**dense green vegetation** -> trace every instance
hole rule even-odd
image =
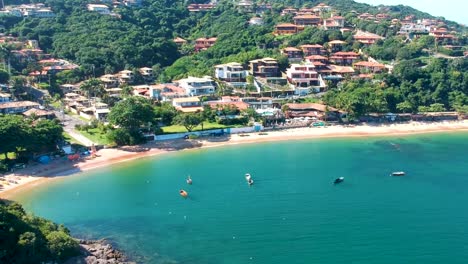
[[[187,12],[187,1],[145,0],[142,7],[121,7],[112,9],[119,16],[104,16],[86,10],[87,0],[47,0],[46,4],[52,7],[57,17],[49,19],[26,18],[20,21],[5,21],[6,31],[25,39],[37,39],[42,48],[56,56],[74,61],[80,65],[79,69],[63,72],[51,77],[51,85],[60,82],[74,82],[123,69],[132,69],[143,66],[152,66],[159,81],[165,82],[191,75],[199,76],[212,73],[214,65],[234,61],[247,65],[250,60],[267,56],[277,58],[283,72],[288,65],[287,59],[279,54],[280,49],[287,46],[298,46],[302,44],[325,44],[332,40],[345,40],[344,51],[361,51],[368,56],[395,65],[394,73],[377,75],[370,81],[347,80],[328,92],[324,98],[324,102],[349,111],[356,116],[372,112],[414,112],[426,109],[434,110],[439,109],[464,111],[466,104],[467,89],[466,60],[430,59],[431,54],[438,52],[451,55],[458,54],[442,47],[444,43],[436,44],[433,36],[424,36],[412,42],[405,41],[405,37],[396,35],[400,24],[391,25],[389,21],[375,22],[358,19],[358,14],[365,13],[377,14],[384,13],[399,20],[413,14],[415,18],[434,18],[430,15],[406,6],[383,6],[375,7],[350,0],[307,1],[303,0],[271,0],[272,10],[262,14],[264,26],[249,26],[247,22],[253,15],[239,10],[231,0],[220,0],[216,8],[208,12]],[[346,26],[376,33],[386,38],[367,48],[354,40],[351,33],[342,34],[339,30],[326,30],[310,27],[298,34],[290,36],[276,36],[272,34],[275,24],[282,22],[291,22],[292,17],[278,15],[284,7],[312,7],[321,2],[328,4],[346,18]],[[198,123],[198,117],[178,115],[173,107],[164,104],[152,107],[154,116],[143,119],[138,129],[151,123],[152,129],[165,125]],[[81,84],[82,90],[90,96],[99,96],[112,107],[117,102],[106,94],[101,84],[93,77]],[[111,138],[127,138],[126,142],[139,142],[141,138],[138,133],[119,123],[127,118],[118,118],[112,113],[112,124],[118,124],[121,128],[110,131]],[[216,45],[206,50],[194,54],[193,42],[200,37],[217,37]],[[10,77],[0,71],[0,79],[9,78],[16,90],[21,92],[25,80],[17,77]],[[453,22],[443,20],[448,29],[466,33],[466,28]],[[35,65],[20,64],[12,59],[15,72],[20,72],[24,69],[34,69]],[[179,48],[171,41],[176,36],[187,39],[190,43]],[[465,45],[467,40],[463,34],[458,34],[458,44]],[[8,57],[8,50],[4,49],[0,55],[4,59]],[[228,94],[230,90],[218,89],[219,94]],[[224,120],[211,118],[210,122],[228,122]],[[201,120],[209,120],[205,115],[201,115]]]
[[[17,158],[16,161],[25,162],[32,158],[34,154],[46,153],[57,150],[57,143],[63,140],[63,129],[60,123],[54,120],[43,120],[45,119],[36,120],[27,118],[17,115],[0,115],[0,143],[0,154],[5,155],[5,160],[0,165],[0,171],[5,171],[13,164],[6,158],[7,153],[15,153]]]
[[[69,231],[65,227],[39,217],[34,216],[25,212],[21,205],[14,203],[7,204],[4,200],[0,200],[0,263],[33,263],[56,262],[62,262],[67,259],[74,256],[79,255],[79,244],[70,236]]]
[[[418,60],[403,61],[396,65],[392,75],[388,74],[382,75],[378,80],[368,81],[352,81],[344,82],[342,87],[328,91],[323,99],[326,103],[347,111],[355,118],[370,113],[384,113],[388,112],[401,113],[408,113],[432,111],[436,112],[440,111],[453,110],[466,113],[468,109],[468,61],[462,58],[457,60],[439,59],[431,59],[427,65]]]

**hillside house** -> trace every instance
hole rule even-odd
[[[213,80],[210,76],[205,76],[201,78],[189,76],[188,78],[182,79],[178,81],[180,87],[183,88],[188,96],[196,96],[209,95],[215,93],[216,86]]]
[[[324,53],[323,47],[322,45],[316,44],[313,45],[309,44],[304,44],[306,45],[301,45],[300,47],[302,50],[304,56],[319,55],[321,55],[323,51]]]
[[[291,67],[286,70],[287,79],[291,86],[295,91],[296,94],[301,95],[306,95],[312,92],[312,91],[316,92],[320,92],[324,88],[323,86],[321,90],[320,84],[319,75],[315,69],[315,66],[312,64],[292,64]]]
[[[264,59],[259,59],[250,61],[250,68],[253,76],[258,77],[266,78],[271,77],[278,77],[282,76],[279,70],[279,66],[277,60],[270,58],[262,58]]]
[[[87,7],[88,11],[96,12],[102,15],[110,15],[111,13],[111,12],[108,6],[103,4],[87,4]]]
[[[323,20],[318,16],[310,14],[305,14],[303,15],[298,15],[293,18],[294,22],[295,25],[304,26],[319,26]]]
[[[217,38],[213,37],[211,38],[198,38],[195,42],[195,51],[197,52],[208,49],[209,48],[216,44]]]
[[[352,65],[355,61],[359,59],[359,54],[355,52],[337,52],[331,55],[330,57],[330,61],[338,65]]]
[[[342,50],[344,45],[348,44],[347,43],[347,42],[340,40],[332,40],[334,41],[329,41],[328,44],[329,48],[331,52],[337,52]]]
[[[139,72],[145,81],[146,82],[150,82],[154,81],[153,69],[148,67],[143,67],[139,69]]]
[[[289,23],[283,23],[275,26],[275,29],[274,34],[277,35],[292,35],[300,32],[304,30],[304,26],[301,26]]]
[[[163,84],[151,85],[149,88],[149,96],[153,99],[155,99],[159,101],[170,101],[174,99],[174,98],[178,98],[187,97],[187,95],[185,89],[174,84],[168,83],[167,84]]]
[[[380,40],[384,39],[384,38],[376,34],[371,33],[369,32],[361,31],[357,31],[357,32],[353,37],[354,39],[363,44],[367,45],[371,45]]]
[[[377,62],[365,61],[362,61],[354,63],[353,67],[356,71],[357,70],[362,73],[379,73],[385,70],[385,65]]]
[[[229,84],[232,86],[237,87],[244,87],[246,84],[246,78],[248,75],[248,71],[243,69],[243,67],[240,63],[233,62],[214,66],[215,67],[215,78],[216,78]]]
[[[326,30],[338,30],[344,27],[344,23],[345,21],[344,17],[338,16],[333,16],[329,18],[324,20],[323,23],[323,28]]]
[[[302,60],[302,52],[301,50],[294,47],[287,47],[281,50],[281,54],[287,57],[290,62],[296,61],[297,62]]]
[[[27,101],[7,101],[9,102],[4,102],[0,104],[0,114],[20,114],[30,109],[39,107],[39,104],[35,102]]]

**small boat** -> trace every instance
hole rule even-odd
[[[344,181],[344,177],[340,177],[334,180],[334,184],[336,184],[340,183]]]
[[[190,176],[188,176],[187,181],[186,179],[187,184],[191,185],[192,184],[192,180]]]
[[[251,179],[251,175],[248,173],[246,173],[245,176],[247,182],[249,182]]]
[[[401,171],[397,171],[399,172],[393,172],[392,171],[391,176],[404,176],[405,174],[405,172]]]
[[[188,197],[188,193],[184,190],[180,190],[179,192],[182,197],[187,198]]]
[[[251,185],[255,182],[251,179],[250,179],[246,182],[250,185]]]

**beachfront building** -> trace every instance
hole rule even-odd
[[[323,104],[311,103],[290,103],[285,105],[287,110],[285,112],[285,116],[288,118],[297,118],[308,117],[315,120],[338,121],[345,113],[337,109]]]
[[[203,111],[203,107],[201,106],[200,99],[197,97],[186,97],[184,98],[176,98],[172,100],[172,104],[176,109],[185,113],[197,112],[198,111]]]
[[[292,35],[300,32],[304,30],[304,26],[301,26],[289,23],[283,23],[275,26],[275,29],[274,34],[277,35]]]
[[[244,97],[240,99],[242,100],[241,101],[248,104],[249,106],[249,108],[256,109],[268,109],[273,108],[274,102],[273,104],[273,99],[270,97]]]
[[[205,76],[200,78],[196,77],[189,76],[188,78],[182,79],[178,81],[179,86],[185,90],[187,96],[196,96],[209,95],[215,93],[216,86],[213,80],[210,76]]]
[[[248,75],[248,71],[243,69],[243,67],[240,63],[233,62],[214,66],[215,67],[215,78],[225,82],[230,85],[236,87],[245,87],[246,85],[246,78]]]
[[[219,110],[227,106],[236,108],[237,109],[241,111],[249,108],[249,104],[245,102],[241,101],[240,97],[238,96],[222,96],[220,101],[211,101],[207,102],[207,106],[208,104],[212,109],[216,109]]]
[[[316,70],[314,64],[292,64],[286,71],[287,78],[290,85],[294,90],[296,95],[306,95],[312,92],[320,92],[324,90],[325,86],[321,84],[320,77]]]
[[[287,47],[281,50],[281,54],[287,57],[290,62],[298,62],[302,60],[302,52],[300,49],[293,47]]]
[[[250,69],[253,76],[256,77],[266,78],[271,77],[280,77],[281,75],[279,68],[279,66],[277,60],[270,58],[262,58],[264,59],[259,59],[250,61]]]
[[[304,44],[306,45],[301,45],[300,47],[304,56],[319,55],[320,55],[324,52],[323,47],[322,45],[316,44],[310,45],[312,44]]]
[[[35,108],[39,108],[39,104],[35,102],[27,101],[7,101],[9,102],[4,102],[0,104],[0,114],[20,114],[30,109]]]

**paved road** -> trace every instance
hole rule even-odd
[[[97,143],[96,143],[84,136],[80,133],[76,131],[75,127],[77,124],[82,125],[86,124],[87,123],[76,116],[66,114],[58,110],[54,110],[55,114],[64,126],[64,131],[68,133],[69,135],[77,141],[86,146],[97,145]]]

